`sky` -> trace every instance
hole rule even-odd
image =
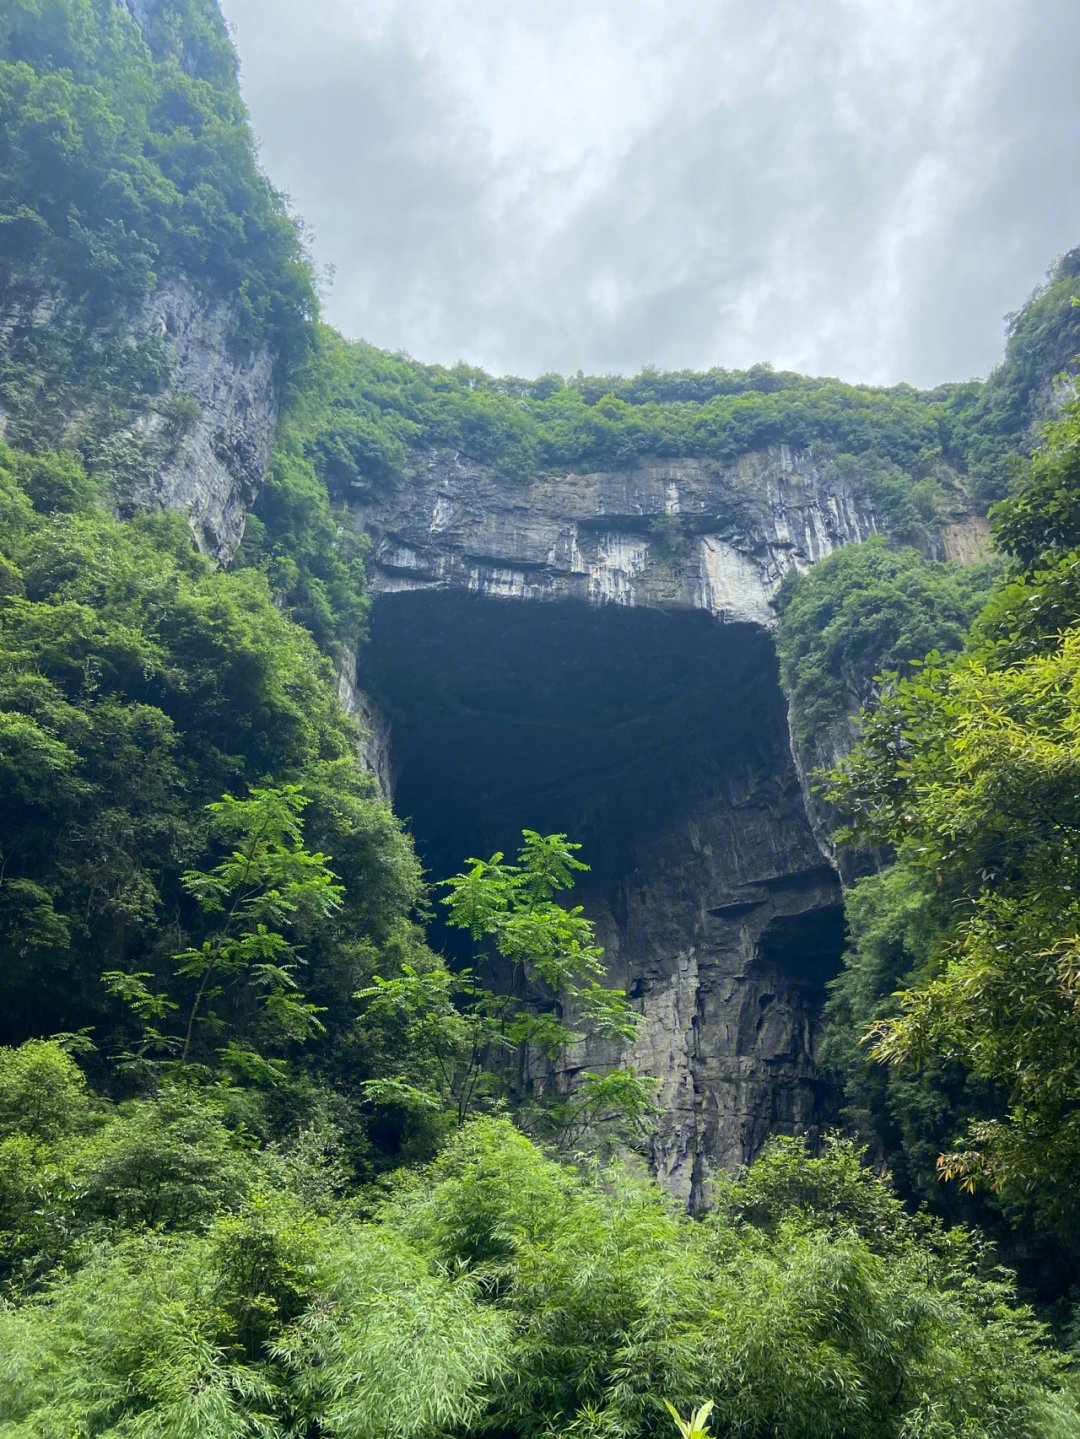
[[[325,283],[325,317],[345,333],[432,363],[465,360],[498,374],[632,372],[759,363],[876,384],[932,384],[986,374],[1001,357],[1006,323],[1059,254],[1080,244],[1080,0],[387,0],[222,0],[241,58],[241,81],[267,172],[305,220]]]

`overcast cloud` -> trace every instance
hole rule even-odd
[[[348,334],[431,361],[467,360],[499,373],[635,371],[646,363],[668,368],[747,365],[756,361],[859,380],[927,385],[987,372],[1001,355],[1005,312],[1017,308],[1057,254],[1080,243],[1080,2],[1073,0],[507,0],[223,0],[241,54],[243,86],[268,170],[312,228],[316,260],[337,270],[326,300],[327,317]]]

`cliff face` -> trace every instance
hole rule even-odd
[[[236,342],[237,318],[229,303],[208,300],[183,278],[162,283],[144,305],[133,331],[138,339],[158,337],[166,358],[168,379],[146,410],[123,435],[158,462],[130,488],[127,498],[134,504],[175,508],[187,514],[201,548],[225,562],[232,557],[242,538],[246,513],[265,476],[277,420],[272,354],[265,348],[252,350]]]
[[[824,985],[838,969],[844,937],[840,880],[807,815],[807,795],[791,751],[772,638],[774,596],[783,575],[875,531],[876,516],[804,456],[779,447],[724,468],[695,461],[655,461],[627,471],[508,481],[446,453],[431,454],[422,481],[357,506],[356,520],[372,534],[371,585],[375,595],[371,639],[342,692],[374,722],[372,763],[410,821],[423,859],[435,878],[454,872],[468,855],[513,850],[522,826],[570,833],[592,868],[579,890],[617,980],[633,997],[645,1019],[630,1061],[660,1080],[663,1114],[652,1157],[669,1191],[694,1207],[707,1196],[710,1173],[751,1159],[769,1133],[810,1129],[825,1114],[815,1048]],[[533,1084],[572,1083],[573,1073],[615,1057],[585,1043],[564,1075],[534,1068]]]
[[[422,480],[388,497],[357,505],[358,519],[375,537],[371,585],[377,595],[430,588],[456,588],[502,599],[569,600],[703,610],[722,620],[770,625],[774,618],[770,601],[788,567],[808,565],[843,543],[866,539],[877,522],[843,486],[826,483],[810,460],[782,446],[767,454],[747,455],[730,468],[695,460],[653,461],[629,471],[542,477],[525,484],[507,480],[445,451],[431,454]]]
[[[300,248],[282,207],[258,172],[236,81],[236,59],[216,0],[117,0],[91,15],[56,6],[45,15],[23,6],[5,30],[5,55],[29,64],[2,118],[4,243],[0,247],[0,436],[21,448],[76,448],[114,509],[167,505],[187,513],[200,549],[224,561],[232,557],[243,533],[244,516],[264,477],[277,419],[277,381],[286,370],[282,336],[303,330],[309,298],[301,275],[290,290],[289,268]],[[234,210],[237,214],[229,235],[214,230],[209,216]],[[47,184],[27,160],[39,147],[46,169]],[[50,89],[52,66],[60,82]]]
[[[220,560],[230,559],[242,537],[246,511],[265,475],[277,419],[272,356],[266,348],[252,350],[237,341],[237,316],[229,303],[208,298],[184,275],[162,281],[131,318],[96,335],[83,333],[83,309],[60,288],[47,288],[33,272],[11,272],[0,290],[0,344],[15,358],[45,354],[61,376],[51,380],[45,442],[80,445],[117,508],[165,506],[183,511],[189,518],[199,547]],[[142,378],[153,377],[116,423],[101,413],[100,396],[87,397],[80,386],[78,363],[63,364],[66,350],[79,359],[84,351],[130,355]],[[0,438],[8,431],[10,417],[0,409]],[[69,386],[62,378],[66,367],[75,378]]]

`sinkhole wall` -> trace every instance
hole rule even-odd
[[[825,985],[839,969],[844,939],[841,882],[808,814],[808,791],[792,749],[773,640],[775,594],[784,575],[876,530],[876,515],[807,457],[780,447],[728,467],[685,461],[645,463],[630,471],[509,481],[445,453],[430,456],[425,476],[406,489],[358,499],[355,520],[372,535],[371,582],[375,597],[369,642],[342,676],[342,699],[368,726],[368,760],[409,825],[433,879],[458,871],[467,856],[514,850],[523,827],[569,833],[591,867],[575,894],[596,926],[613,976],[645,1016],[630,1061],[661,1082],[662,1115],[651,1158],[668,1191],[695,1209],[707,1200],[710,1174],[752,1159],[770,1133],[805,1131],[828,1118],[828,1097],[814,1054]],[[569,1085],[575,1074],[619,1057],[586,1040],[558,1074],[538,1063],[529,1083]]]

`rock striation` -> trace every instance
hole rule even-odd
[[[253,349],[239,342],[236,311],[227,301],[207,299],[184,278],[163,281],[145,303],[132,330],[137,341],[158,338],[165,355],[168,378],[153,402],[123,435],[157,461],[124,497],[137,506],[173,508],[187,514],[200,549],[225,562],[232,558],[242,538],[247,510],[257,495],[269,461],[278,415],[272,352],[263,347]]]
[[[187,515],[199,549],[224,563],[231,559],[242,538],[246,514],[266,474],[278,416],[273,353],[264,346],[251,347],[241,336],[238,311],[230,301],[209,297],[184,274],[162,279],[131,315],[86,335],[83,307],[38,271],[13,268],[0,292],[0,346],[12,355],[38,357],[66,346],[70,361],[57,363],[47,404],[39,406],[44,431],[35,438],[47,444],[78,445],[116,509],[173,508]],[[111,407],[101,394],[87,394],[79,372],[86,362],[105,355],[126,357],[148,384],[125,395],[126,407]],[[0,439],[9,434],[11,417],[0,407]]]
[[[846,543],[862,541],[883,526],[871,506],[829,467],[819,468],[812,457],[780,444],[766,452],[746,454],[730,466],[695,459],[647,460],[629,470],[538,476],[527,481],[511,480],[449,451],[432,451],[408,487],[358,496],[353,507],[359,523],[373,535],[372,588],[375,595],[433,588],[462,589],[500,599],[568,600],[704,610],[721,620],[774,625],[773,598],[789,568],[802,570]],[[940,525],[931,543],[937,556],[969,562],[982,554],[989,533],[985,520],[970,513],[961,497],[956,512]]]
[[[809,457],[779,446],[767,453],[746,455],[731,467],[685,459],[644,462],[634,470],[543,476],[524,482],[511,481],[449,452],[432,452],[421,475],[409,487],[356,504],[359,520],[373,535],[372,584],[375,594],[423,588],[456,588],[504,599],[563,600],[702,609],[722,620],[773,624],[771,600],[790,566],[806,567],[841,544],[866,539],[878,526],[874,515],[842,483],[829,484]]]
[[[824,986],[839,968],[844,939],[841,880],[808,810],[808,790],[793,753],[772,638],[775,596],[783,577],[880,528],[874,510],[810,456],[779,446],[727,466],[687,459],[647,461],[627,470],[507,479],[449,452],[432,452],[408,487],[357,495],[355,519],[371,535],[372,630],[355,674],[342,678],[347,704],[368,719],[370,763],[411,823],[421,855],[435,878],[455,871],[468,855],[512,850],[521,827],[563,831],[580,841],[591,871],[578,890],[618,981],[644,1017],[630,1061],[660,1082],[661,1118],[651,1157],[668,1191],[693,1208],[708,1202],[710,1175],[752,1159],[770,1133],[808,1131],[828,1117],[828,1093],[815,1056]],[[560,1074],[534,1064],[529,1083],[571,1085],[575,1074],[617,1057],[586,1041]],[[941,551],[973,542],[971,520],[960,512],[934,541]]]

